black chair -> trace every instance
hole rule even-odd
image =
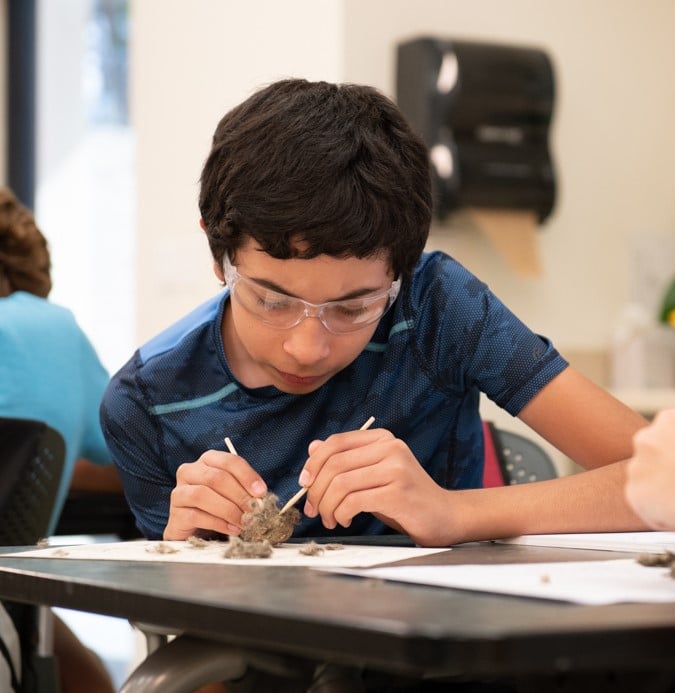
[[[22,546],[35,544],[47,535],[57,493],[61,482],[66,450],[64,440],[60,433],[41,421],[0,417],[0,546]],[[4,602],[5,608],[12,618],[22,643],[22,690],[46,692],[59,690],[57,670],[52,651],[53,623],[51,610],[45,606],[38,607],[14,602]],[[37,644],[34,650],[31,644],[33,633],[37,633]],[[28,653],[32,655],[30,661],[26,661]]]
[[[7,546],[32,545],[47,534],[57,492],[60,484],[65,458],[65,443],[61,434],[43,422],[25,419],[0,418],[0,545]]]
[[[484,422],[484,434],[490,439],[485,441],[486,445],[486,471],[490,469],[489,465],[495,465],[495,461],[490,459],[489,453],[493,448],[495,453],[497,470],[492,469],[505,485],[511,485],[551,479],[558,477],[556,468],[549,454],[539,445],[525,436],[514,432],[498,428],[490,422]],[[498,485],[496,482],[488,485]],[[495,478],[494,472],[491,478]]]

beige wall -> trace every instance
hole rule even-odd
[[[560,180],[557,209],[538,235],[545,274],[541,279],[518,279],[480,235],[463,229],[442,229],[433,234],[431,244],[454,254],[489,283],[496,292],[534,328],[550,336],[564,349],[606,349],[628,292],[629,238],[634,234],[648,233],[675,234],[675,202],[672,167],[675,157],[675,131],[671,124],[675,109],[675,91],[671,86],[675,57],[672,29],[675,25],[675,4],[669,0],[601,0],[589,3],[584,0],[429,0],[413,3],[396,0],[347,1],[347,78],[378,84],[393,95],[395,90],[393,57],[396,40],[422,34],[533,44],[545,48],[554,60],[557,80],[557,98],[552,144]]]
[[[199,227],[198,180],[214,128],[222,115],[262,84],[287,76],[305,76],[311,79],[341,80],[343,74],[342,3],[337,0],[287,0],[255,0],[243,2],[203,0],[187,3],[182,0],[138,0],[133,4],[132,75],[132,117],[137,136],[138,186],[137,217],[138,239],[138,337],[143,341],[219,289],[205,241]]]
[[[558,94],[552,142],[560,181],[557,208],[538,236],[545,274],[537,279],[519,279],[481,235],[464,228],[434,230],[430,245],[444,247],[475,271],[533,328],[552,337],[563,350],[606,350],[629,287],[629,239],[636,233],[675,234],[675,198],[672,194],[675,131],[671,126],[675,105],[671,71],[675,65],[675,4],[670,0],[546,0],[335,0],[318,3],[311,0],[249,0],[245,2],[214,0],[137,0],[134,4],[133,109],[138,145],[138,340],[143,341],[218,288],[211,271],[207,248],[198,228],[197,181],[212,131],[222,113],[264,82],[285,75],[371,83],[393,96],[395,42],[420,34],[534,44],[548,49],[556,65]]]

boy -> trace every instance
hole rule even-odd
[[[529,533],[642,529],[624,498],[625,461],[631,454],[631,437],[645,421],[569,367],[549,341],[531,332],[476,278],[444,253],[423,254],[432,215],[427,149],[394,104],[372,88],[290,79],[269,85],[226,114],[217,127],[201,176],[200,219],[213,255],[215,274],[228,288],[142,347],[112,380],[102,404],[102,426],[140,529],[150,539],[183,539],[202,531],[236,536],[251,499],[272,490],[284,503],[302,486],[309,488],[296,536],[405,532],[420,545],[432,546]],[[483,450],[478,403],[480,390],[592,472],[518,487],[481,489]],[[369,430],[357,430],[372,414],[376,422]],[[223,438],[230,437],[238,454],[228,453]]]

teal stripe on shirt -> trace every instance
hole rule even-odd
[[[236,384],[231,383],[220,390],[208,395],[189,400],[170,403],[160,405],[156,405],[150,408],[150,413],[156,415],[161,415],[181,411],[196,409],[207,405],[226,397],[238,388]]]
[[[407,330],[412,329],[414,323],[410,320],[405,320],[393,325],[388,335],[388,340],[395,334]],[[386,343],[380,343],[372,342],[368,343],[364,349],[365,351],[382,352],[387,348],[388,341]]]
[[[160,415],[199,408],[224,398],[237,389],[237,384],[231,383],[220,390],[208,395],[189,400],[169,403],[161,405],[156,405],[150,408],[150,413],[156,415]],[[388,338],[399,332],[412,328],[412,321],[407,321],[400,322],[393,326],[389,333]],[[382,344],[378,343],[370,342],[364,350],[376,352],[381,352],[386,349],[387,343]]]

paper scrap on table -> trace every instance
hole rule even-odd
[[[133,540],[133,541],[56,546],[13,553],[6,551],[0,555],[24,558],[50,558],[161,562],[214,563],[229,565],[342,567],[367,567],[429,555],[450,549],[431,549],[411,547],[402,547],[343,544],[340,549],[329,550],[322,544],[317,545],[322,551],[316,555],[304,555],[299,551],[305,544],[283,544],[274,548],[271,556],[267,558],[225,558],[224,553],[228,545],[226,541],[212,541],[194,544],[189,541],[159,541]]]
[[[587,549],[630,552],[657,552],[670,551],[675,552],[675,532],[646,531],[642,532],[618,532],[596,533],[524,535],[507,539],[498,540],[498,543],[507,543],[531,546]]]
[[[365,570],[340,570],[335,572],[364,577],[483,592],[570,602],[588,605],[600,605],[633,602],[675,602],[675,579],[671,576],[669,568],[643,566],[633,559],[613,559],[611,560],[545,563],[513,564],[378,567]]]

